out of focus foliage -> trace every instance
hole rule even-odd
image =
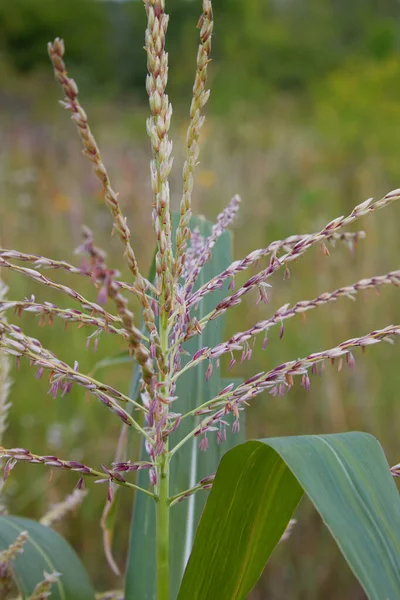
[[[232,97],[262,100],[267,90],[273,88],[292,91],[305,90],[335,69],[343,60],[358,59],[381,61],[398,54],[400,5],[397,0],[352,0],[351,5],[345,0],[214,0],[216,30],[213,56],[217,66],[215,94],[223,107]],[[67,40],[69,61],[83,68],[89,82],[100,84],[113,79],[120,90],[133,89],[142,93],[145,64],[141,42],[145,24],[144,10],[140,0],[121,2],[102,0],[0,0],[0,51],[3,59],[20,72],[42,67],[46,59],[43,49],[46,42],[59,34]],[[185,93],[191,82],[196,46],[194,27],[201,8],[200,0],[168,0],[168,10],[171,16],[168,45],[171,61],[171,90],[179,95]]]
[[[110,30],[104,5],[100,2],[79,0],[18,0],[11,2],[4,0],[0,1],[0,51],[3,59],[14,67],[16,71],[23,72],[29,71],[49,65],[45,50],[47,42],[58,36],[64,37],[68,42],[68,50],[71,61],[85,66],[86,70],[101,81],[110,76],[112,61],[112,53],[109,41]]]
[[[378,61],[367,62],[356,59],[347,62],[343,68],[330,75],[318,89],[315,100],[317,109],[316,120],[319,129],[332,151],[337,152],[340,147],[346,147],[347,151],[346,161],[351,155],[353,160],[363,161],[368,157],[379,161],[379,165],[382,175],[387,174],[393,177],[398,176],[398,149],[399,138],[395,123],[400,123],[400,55],[393,54],[386,58]]]

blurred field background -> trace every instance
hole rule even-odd
[[[214,0],[215,26],[211,80],[212,91],[196,182],[195,210],[213,220],[235,192],[242,194],[243,203],[235,231],[235,258],[290,234],[313,232],[370,196],[379,197],[400,185],[400,4],[395,0]],[[130,225],[134,243],[143,271],[149,267],[154,241],[150,216],[151,193],[148,175],[150,148],[144,127],[147,110],[144,83],[146,66],[143,45],[145,14],[141,1],[118,2],[79,0],[0,0],[0,245],[78,263],[73,251],[79,244],[82,223],[94,229],[96,242],[108,251],[110,266],[122,267],[119,242],[109,239],[111,223],[108,211],[102,205],[98,185],[81,151],[75,128],[56,101],[61,97],[48,62],[45,43],[56,36],[65,38],[69,70],[79,84],[81,96]],[[298,385],[284,398],[262,396],[247,413],[247,437],[363,430],[379,437],[391,465],[400,460],[399,426],[400,348],[383,343],[362,355],[357,351],[355,372],[328,367],[322,378],[314,377],[310,393]],[[24,360],[19,371],[13,371],[12,406],[5,445],[82,461],[95,466],[111,462],[120,424],[110,413],[75,389],[70,396],[52,401],[45,381],[37,381]],[[367,233],[354,254],[338,243],[328,258],[316,247],[291,267],[291,279],[283,281],[281,272],[272,279],[271,306],[254,305],[253,297],[231,314],[226,335],[246,328],[286,302],[292,303],[361,279],[399,268],[400,242],[399,238],[400,206],[394,205],[355,225]],[[362,599],[363,594],[315,512],[304,499],[292,537],[278,548],[251,600]],[[361,294],[355,304],[346,299],[310,312],[305,323],[299,316],[287,323],[282,341],[277,327],[265,352],[256,343],[252,362],[237,366],[234,374],[243,377],[400,320],[400,291],[390,288]],[[170,54],[170,95],[175,111],[173,130],[175,164],[171,182],[175,208],[180,200],[183,147],[198,39],[196,25],[201,9],[201,1],[169,0],[167,4],[171,17],[167,49]],[[59,526],[81,555],[99,590],[122,585],[105,566],[99,521],[105,498],[105,488],[88,484],[90,492],[81,509]],[[73,489],[77,477],[38,467],[18,465],[5,487],[11,512],[35,518]],[[81,369],[90,371],[99,360],[120,353],[119,341],[103,336],[96,354],[84,348],[89,331],[70,326],[66,337],[61,323],[40,330],[33,317],[9,317],[70,363],[78,359]],[[5,271],[10,300],[32,295],[68,307],[65,298]],[[117,560],[123,566],[133,497],[123,490],[115,543]],[[96,374],[128,391],[132,366],[128,363]],[[96,291],[84,280],[53,272],[51,276],[95,300]]]

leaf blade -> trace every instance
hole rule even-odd
[[[373,437],[362,433],[355,432],[323,436],[305,436],[272,439],[248,442],[228,452],[222,460],[197,533],[193,550],[177,600],[218,597],[222,600],[244,599],[255,584],[291,516],[304,490],[322,517],[354,573],[370,598],[374,600],[400,597],[400,506],[399,495],[380,445]],[[219,549],[217,553],[207,553],[207,544]],[[232,521],[240,523],[239,530],[235,531]],[[254,495],[264,502],[254,502]],[[229,514],[229,519],[224,518],[224,513]],[[240,507],[246,506],[247,514]],[[218,528],[212,526],[218,521]]]
[[[18,517],[0,516],[0,551],[6,549],[23,530],[28,531],[29,537],[24,546],[24,552],[16,557],[11,566],[18,586],[24,598],[28,597],[33,591],[36,584],[43,580],[44,571],[49,572],[56,571],[61,573],[61,577],[52,587],[52,599],[57,600],[94,600],[95,594],[84,566],[70,545],[60,535],[50,528],[29,519]]]

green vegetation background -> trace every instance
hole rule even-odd
[[[393,0],[214,0],[215,30],[211,76],[212,91],[198,172],[194,209],[212,219],[236,191],[244,197],[235,233],[235,258],[290,234],[314,231],[368,197],[378,197],[400,185],[400,4]],[[132,229],[134,243],[144,270],[149,264],[154,245],[150,217],[151,193],[148,178],[149,144],[145,135],[146,100],[144,92],[145,56],[142,49],[145,24],[143,3],[76,0],[0,0],[0,235],[3,246],[74,261],[73,249],[79,245],[82,222],[95,229],[97,243],[108,249],[110,265],[121,266],[120,248],[116,240],[109,241],[110,222],[89,165],[81,155],[75,129],[57,103],[60,96],[47,61],[46,42],[58,35],[65,38],[69,70],[79,83],[82,98]],[[328,367],[321,379],[314,376],[309,394],[298,385],[284,398],[261,397],[248,412],[248,437],[361,429],[375,434],[382,442],[390,463],[400,461],[399,424],[399,347],[383,344],[357,357],[355,373]],[[55,401],[48,395],[46,382],[36,380],[25,361],[14,374],[10,426],[4,443],[97,465],[111,462],[119,425],[109,412],[75,389],[70,396]],[[246,302],[230,316],[227,335],[250,325],[284,303],[309,298],[353,281],[399,268],[399,238],[400,206],[394,206],[357,225],[368,233],[354,255],[340,244],[326,257],[316,248],[292,266],[290,280],[274,277],[270,307]],[[303,502],[291,539],[279,548],[251,599],[308,600],[364,597],[316,514]],[[343,300],[288,323],[282,341],[275,330],[265,353],[257,341],[251,362],[236,367],[234,376],[244,376],[400,320],[399,290],[387,289],[361,294],[356,303]],[[169,0],[170,96],[174,106],[175,165],[171,181],[175,206],[179,203],[182,152],[197,44],[196,22],[201,10],[201,1]],[[120,585],[104,565],[99,520],[105,498],[104,487],[90,485],[90,494],[80,511],[58,527],[76,546],[99,589]],[[12,513],[36,517],[74,488],[74,475],[47,471],[39,466],[17,467],[6,488]],[[33,317],[10,317],[66,359],[90,371],[95,362],[122,350],[115,339],[103,337],[96,355],[84,349],[88,331],[70,326],[66,337],[59,323],[39,331]],[[5,273],[12,299],[31,295],[65,305],[65,300],[28,281]],[[132,497],[124,491],[116,537],[117,561],[123,566]],[[102,371],[102,377],[128,391],[131,364]],[[95,291],[85,282],[59,273],[53,276],[95,298]]]

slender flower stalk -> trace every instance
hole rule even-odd
[[[186,298],[190,297],[194,285],[200,273],[202,268],[206,263],[210,257],[211,251],[219,237],[223,234],[234,220],[238,211],[241,199],[239,195],[235,195],[227,206],[217,218],[217,223],[213,226],[211,236],[205,240],[201,249],[198,253],[197,259],[193,265],[185,285],[185,294]]]
[[[346,297],[354,301],[357,293],[363,290],[372,289],[377,289],[382,286],[389,285],[400,286],[400,270],[391,272],[385,275],[372,277],[368,279],[362,279],[351,285],[339,288],[329,293],[325,292],[311,300],[299,301],[292,307],[288,304],[284,305],[276,311],[272,317],[258,322],[248,330],[236,333],[228,340],[210,348],[205,347],[198,350],[191,360],[187,362],[185,366],[173,376],[171,381],[174,382],[186,371],[198,365],[201,361],[208,360],[217,359],[224,354],[238,351],[242,351],[242,359],[246,358],[250,358],[248,341],[259,334],[264,333],[263,347],[266,347],[268,341],[267,334],[270,328],[277,324],[281,324],[280,336],[282,339],[284,332],[283,321],[299,314],[303,314],[322,305],[335,301],[342,297]]]
[[[400,463],[397,464],[391,467],[391,472],[394,477],[400,477]]]
[[[259,274],[260,278],[268,276],[278,268],[297,258],[317,243],[324,243],[331,240],[341,239],[340,229],[351,224],[356,220],[387,206],[400,198],[400,188],[390,192],[377,201],[371,198],[356,206],[347,217],[339,217],[330,222],[320,232],[299,236],[293,236],[293,244],[290,237],[283,241],[272,242],[267,248],[253,251],[243,259],[234,262],[226,269],[195,292],[189,300],[189,305],[196,305],[207,293],[221,288],[225,280],[233,277],[238,273],[245,270],[265,256],[272,254],[272,258],[270,266]],[[288,246],[286,254],[278,258],[276,252]],[[271,264],[276,264],[275,269],[271,269]]]
[[[343,357],[350,368],[354,368],[355,360],[351,350],[359,346],[364,350],[369,346],[378,343],[383,340],[392,341],[393,336],[400,335],[400,325],[392,325],[380,330],[376,330],[361,337],[347,340],[334,347],[324,351],[311,354],[303,358],[284,363],[267,372],[260,372],[236,387],[232,384],[221,390],[218,395],[181,416],[181,420],[194,415],[200,417],[204,416],[203,420],[179,442],[170,452],[171,457],[189,441],[193,438],[218,430],[218,423],[225,425],[226,414],[232,413],[236,420],[231,429],[238,431],[240,414],[253,398],[266,391],[273,396],[282,396],[294,386],[294,376],[301,376],[301,385],[307,391],[311,388],[309,373],[309,369],[313,375],[318,372],[318,365],[329,359],[333,365],[336,361],[340,372],[344,364]]]
[[[263,285],[267,279],[279,269],[301,256],[314,245],[318,243],[324,243],[332,233],[335,233],[342,228],[351,224],[356,220],[366,215],[385,207],[392,202],[400,198],[400,189],[396,189],[389,193],[379,200],[375,201],[371,198],[357,206],[353,210],[347,217],[339,217],[333,220],[329,223],[319,232],[311,235],[295,244],[292,249],[279,258],[275,255],[272,256],[269,266],[247,280],[240,289],[230,296],[228,296],[219,302],[215,309],[206,316],[199,322],[201,330],[209,321],[216,319],[226,312],[227,309],[240,304],[244,296],[249,292],[255,288]],[[224,280],[233,274],[225,274],[231,269],[232,265],[221,276],[219,284],[216,289],[221,286]],[[198,302],[200,298],[204,296],[206,292],[201,296],[196,296],[195,302]],[[207,291],[212,291],[210,290],[207,285]],[[254,256],[253,259],[257,260]]]
[[[0,552],[0,591],[2,594],[2,598],[7,598],[14,586],[13,583],[13,561],[19,557],[17,556],[24,552],[24,547],[29,539],[29,535],[27,531],[21,531],[13,542],[6,548]]]
[[[11,407],[11,403],[9,399],[11,387],[11,377],[10,379],[11,364],[10,357],[0,347],[0,446],[3,441],[4,434],[7,428],[7,423],[9,411]],[[0,514],[7,514],[7,508],[5,500],[3,496],[4,481],[0,481]],[[2,280],[0,275],[0,304],[6,300],[7,291],[7,287]],[[9,578],[7,577],[8,571],[6,567],[3,578],[0,574],[0,590],[4,588],[4,590],[9,587]]]
[[[55,77],[62,87],[66,96],[62,105],[72,113],[72,117],[76,124],[84,147],[84,153],[94,165],[96,174],[103,186],[103,197],[114,218],[114,227],[125,247],[125,255],[131,271],[135,278],[135,282],[144,310],[144,322],[155,329],[155,317],[146,295],[147,283],[140,273],[135,255],[130,242],[130,231],[120,207],[118,196],[111,186],[110,180],[106,169],[102,161],[100,151],[89,127],[86,114],[78,101],[78,89],[74,80],[68,77],[63,59],[64,51],[64,42],[57,38],[53,44],[49,43],[48,50],[54,69]],[[150,391],[152,387],[154,374],[148,350],[140,342],[141,336],[139,330],[133,325],[133,314],[126,309],[126,303],[115,289],[114,297],[117,301],[118,312],[129,329],[130,340],[136,359],[142,367],[144,380]]]
[[[290,519],[288,524],[280,540],[280,543],[287,541],[291,535],[294,528],[297,523],[297,520],[295,519]]]
[[[80,327],[85,326],[92,326],[97,328],[97,337],[101,333],[111,333],[119,335],[129,342],[129,333],[123,328],[118,328],[110,324],[104,319],[86,314],[76,309],[62,309],[51,303],[46,301],[42,304],[36,303],[32,297],[32,300],[18,301],[0,301],[0,314],[8,310],[13,310],[19,317],[24,311],[40,317],[38,323],[42,326],[46,324],[52,325],[55,317],[59,317],[67,323],[77,323]]]
[[[329,359],[333,364],[338,358],[338,370],[342,369],[344,356],[349,367],[353,368],[355,361],[351,352],[355,347],[360,347],[364,350],[368,346],[378,343],[385,339],[389,341],[395,336],[400,334],[400,325],[392,325],[382,329],[373,331],[361,337],[349,339],[330,349],[310,354],[306,357],[280,364],[271,371],[258,373],[233,389],[223,390],[217,396],[182,416],[182,419],[192,414],[201,415],[212,411],[223,405],[228,412],[235,412],[234,407],[251,399],[267,389],[272,395],[281,395],[292,388],[294,383],[294,376],[302,376],[302,385],[307,391],[310,387],[308,372],[311,368],[313,373],[317,372],[316,365]],[[233,406],[228,406],[233,402]]]
[[[198,161],[200,149],[199,141],[201,129],[204,123],[205,118],[201,113],[210,96],[210,90],[206,90],[207,72],[210,59],[212,34],[213,30],[213,18],[211,0],[203,0],[203,12],[198,23],[200,31],[200,43],[197,55],[197,63],[193,94],[190,110],[190,119],[186,137],[186,157],[183,169],[183,193],[180,206],[180,218],[176,233],[175,281],[178,281],[183,272],[186,256],[187,241],[192,237],[189,225],[192,212],[191,207],[192,194],[194,183],[194,172]]]
[[[40,520],[41,525],[52,526],[56,522],[62,520],[66,515],[69,512],[75,511],[82,503],[87,494],[87,490],[77,488],[71,493],[65,499],[51,507],[45,515]]]
[[[204,247],[205,241],[203,236],[201,235],[198,226],[191,232],[190,245],[186,250],[185,255],[185,260],[182,273],[182,278],[185,282],[189,278],[194,267],[197,263],[201,253]]]
[[[79,267],[73,265],[67,262],[53,259],[39,255],[21,252],[19,251],[2,248],[0,248],[0,258],[7,260],[15,260],[32,263],[36,270],[45,269],[61,270],[73,274],[88,277],[95,283],[101,283],[101,281],[97,280],[93,271],[83,264]],[[139,295],[139,291],[135,286],[123,281],[115,279],[116,285],[127,292],[132,294]],[[148,288],[153,295],[157,295],[157,289],[148,281]],[[81,249],[79,248],[74,252],[79,253]]]
[[[166,90],[168,75],[168,55],[165,49],[165,39],[169,18],[165,13],[165,0],[143,0],[147,15],[147,27],[145,35],[145,48],[147,55],[147,62],[148,74],[146,80],[146,88],[149,98],[151,116],[147,121],[147,131],[150,138],[153,154],[153,159],[150,165],[151,180],[154,197],[153,212],[153,224],[155,228],[157,243],[156,266],[157,280],[161,295],[160,318],[166,320],[173,304],[173,272],[172,231],[170,211],[170,193],[168,179],[172,166],[172,144],[168,136],[172,114],[172,108]]]
[[[6,354],[15,356],[18,360],[23,356],[29,359],[32,366],[37,367],[36,376],[41,378],[45,370],[50,372],[49,380],[51,385],[49,393],[55,398],[60,391],[64,395],[70,392],[73,382],[84,388],[104,404],[126,424],[132,426],[139,432],[147,438],[147,434],[135,419],[125,410],[120,406],[119,402],[124,402],[132,405],[141,411],[147,412],[146,408],[134,400],[110,386],[100,382],[89,376],[79,372],[77,363],[72,367],[60,360],[51,352],[43,348],[38,340],[24,335],[19,328],[13,325],[0,321],[0,346]]]
[[[4,550],[0,552],[0,564],[9,563],[14,560],[17,556],[23,552],[24,544],[29,540],[29,536],[27,531],[21,531],[14,542],[13,542]]]
[[[11,405],[9,401],[9,394],[11,386],[10,371],[10,360],[6,353],[0,349],[0,444],[2,443],[2,439],[7,426],[7,420],[9,409]],[[0,306],[5,301],[7,290],[7,288],[0,277]]]
[[[36,585],[34,590],[32,594],[29,598],[29,600],[44,600],[50,597],[52,588],[52,586],[58,582],[62,574],[55,571],[51,573],[44,572],[44,579]]]
[[[141,365],[144,382],[149,393],[151,394],[154,375],[154,371],[148,348],[141,343],[143,337],[140,331],[135,326],[133,313],[128,307],[128,301],[114,281],[114,272],[107,268],[105,261],[105,253],[94,245],[92,233],[88,228],[83,228],[84,242],[83,247],[90,257],[92,270],[101,281],[105,297],[109,297],[113,300],[125,331],[128,335],[129,346],[130,352],[133,352],[138,363]],[[154,321],[154,314],[151,310],[151,316],[149,319],[146,307],[144,312],[145,316],[144,321],[152,338],[153,343],[159,351],[157,355],[161,356],[158,334]],[[145,305],[149,306],[147,299]]]
[[[297,244],[309,238],[312,234],[304,234],[300,235],[293,235],[283,240],[277,240],[269,244],[266,248],[253,251],[243,259],[233,262],[226,270],[214,277],[208,282],[202,286],[188,299],[188,306],[196,305],[199,300],[204,297],[207,293],[220,289],[225,281],[230,278],[234,281],[235,275],[253,266],[258,264],[261,259],[271,255],[278,255],[281,251],[288,252]],[[365,231],[359,231],[357,232],[336,232],[327,237],[326,241],[335,246],[337,241],[344,242],[349,248],[353,252],[357,245],[359,240],[365,238]]]
[[[219,238],[233,221],[238,211],[240,200],[239,196],[235,195],[224,210],[218,215],[216,224],[212,228],[211,234],[207,239],[203,239],[197,231],[193,237],[192,246],[192,251],[189,256],[184,270],[185,274],[185,284],[182,290],[179,287],[175,294],[178,306],[176,314],[176,321],[174,325],[170,345],[170,352],[171,358],[170,363],[175,374],[180,372],[180,357],[183,341],[200,331],[197,327],[197,319],[190,321],[187,309],[187,298],[190,297],[194,285],[202,269],[211,256],[212,249]]]
[[[68,77],[65,65],[63,58],[65,50],[63,41],[58,38],[53,42],[48,44],[48,50],[50,59],[53,65],[55,77],[62,87],[66,97],[61,105],[72,113],[72,117],[78,129],[84,148],[84,153],[94,165],[95,172],[103,187],[103,193],[105,202],[113,216],[114,220],[114,226],[119,236],[125,247],[125,254],[130,268],[136,279],[140,275],[136,258],[130,242],[130,232],[126,223],[126,219],[122,213],[118,199],[118,194],[112,189],[109,177],[101,157],[100,151],[91,131],[88,124],[87,116],[78,99],[78,88],[74,80]]]
[[[106,311],[103,307],[98,304],[88,300],[75,290],[67,286],[55,282],[41,273],[32,269],[15,265],[1,258],[0,259],[0,268],[5,268],[17,273],[22,274],[33,280],[50,288],[61,292],[80,303],[83,309],[90,312],[92,314],[101,316],[107,321],[111,323],[121,323],[120,317],[115,316]],[[141,335],[138,329],[138,335]]]
[[[108,483],[110,487],[112,483],[138,490],[154,498],[154,494],[126,480],[118,466],[110,469],[102,465],[103,472],[94,469],[77,461],[66,461],[52,455],[44,456],[35,454],[24,448],[13,448],[7,449],[0,446],[0,457],[8,460],[4,469],[4,477],[7,478],[12,470],[18,462],[28,462],[34,464],[42,464],[49,467],[61,469],[79,473],[81,477],[93,477],[97,478],[96,483]],[[137,465],[127,466],[126,471],[137,471]],[[78,483],[78,489],[82,489],[82,480],[80,479]]]
[[[111,489],[112,498],[111,502],[106,501],[100,521],[101,528],[103,533],[103,546],[104,552],[107,562],[114,574],[118,577],[121,575],[120,569],[114,557],[112,545],[113,539],[113,530],[110,526],[110,518],[115,507],[117,500],[116,494],[118,493],[118,487],[113,483]],[[128,429],[122,424],[120,431],[119,439],[116,447],[114,460],[119,466],[123,465],[122,470],[131,466],[131,462],[127,462],[128,448]],[[151,468],[152,466],[150,462],[147,466]]]
[[[175,495],[170,497],[169,501],[170,507],[177,503],[185,500],[200,490],[207,490],[211,489],[215,477],[215,473],[204,478],[198,483],[194,486]]]

